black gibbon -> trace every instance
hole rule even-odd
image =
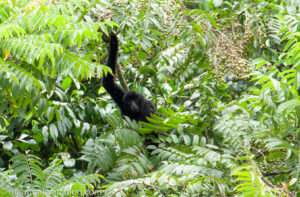
[[[123,116],[127,116],[132,120],[148,122],[147,121],[146,117],[155,112],[155,108],[151,101],[144,98],[144,96],[134,91],[130,91],[126,92],[119,86],[118,86],[114,80],[114,76],[108,72],[107,75],[103,77],[103,86],[107,91],[116,103],[120,109]],[[114,75],[117,65],[118,45],[118,39],[115,33],[111,33],[109,43],[109,52],[106,65],[111,68]]]

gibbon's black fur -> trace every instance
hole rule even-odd
[[[125,93],[123,89],[114,82],[114,76],[107,72],[107,75],[103,77],[103,86],[107,91],[116,103],[120,109],[122,113],[122,115],[127,116],[132,120],[148,122],[147,121],[146,117],[149,117],[152,112],[154,114],[155,108],[151,101],[144,98],[144,96],[134,91],[129,91]],[[106,65],[111,68],[114,75],[117,64],[118,46],[118,39],[115,33],[110,33],[110,41],[109,52]]]

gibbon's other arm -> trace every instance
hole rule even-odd
[[[119,107],[120,108],[122,108],[122,99],[125,94],[125,93],[122,89],[122,88],[117,85],[114,80],[114,76],[109,73],[107,73],[107,75],[103,77],[103,86],[107,91]],[[111,68],[111,69],[114,75],[115,74],[116,64],[117,64],[118,46],[118,41],[117,36],[113,33],[112,32],[110,36],[109,47],[109,52],[106,65]]]

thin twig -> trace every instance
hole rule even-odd
[[[111,194],[110,197],[112,197],[126,188],[131,186],[134,185],[138,185],[140,184],[151,187],[155,189],[157,189],[157,187],[153,185],[146,183],[144,181],[142,182],[133,182],[126,185],[125,185]]]
[[[265,176],[274,176],[284,174],[288,174],[292,172],[292,170],[286,170],[286,171],[272,172],[263,172],[262,174]]]
[[[250,159],[250,161],[252,165],[256,170],[260,176],[263,181],[269,186],[274,187],[272,188],[277,188],[277,186],[266,180],[256,164],[252,159],[248,153],[246,152],[247,155]]]

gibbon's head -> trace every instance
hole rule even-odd
[[[137,114],[141,112],[141,105],[144,100],[143,96],[140,94],[134,91],[128,91],[124,96],[122,99],[122,104],[125,110],[123,110],[129,113],[133,113]],[[131,115],[129,114],[124,114],[127,115]]]
[[[148,122],[146,117],[150,117],[152,112],[153,113],[155,112],[155,108],[151,101],[150,101],[146,99],[140,94],[134,91],[129,91],[123,96],[122,101],[122,105],[120,108],[124,116],[128,116],[132,120]]]

